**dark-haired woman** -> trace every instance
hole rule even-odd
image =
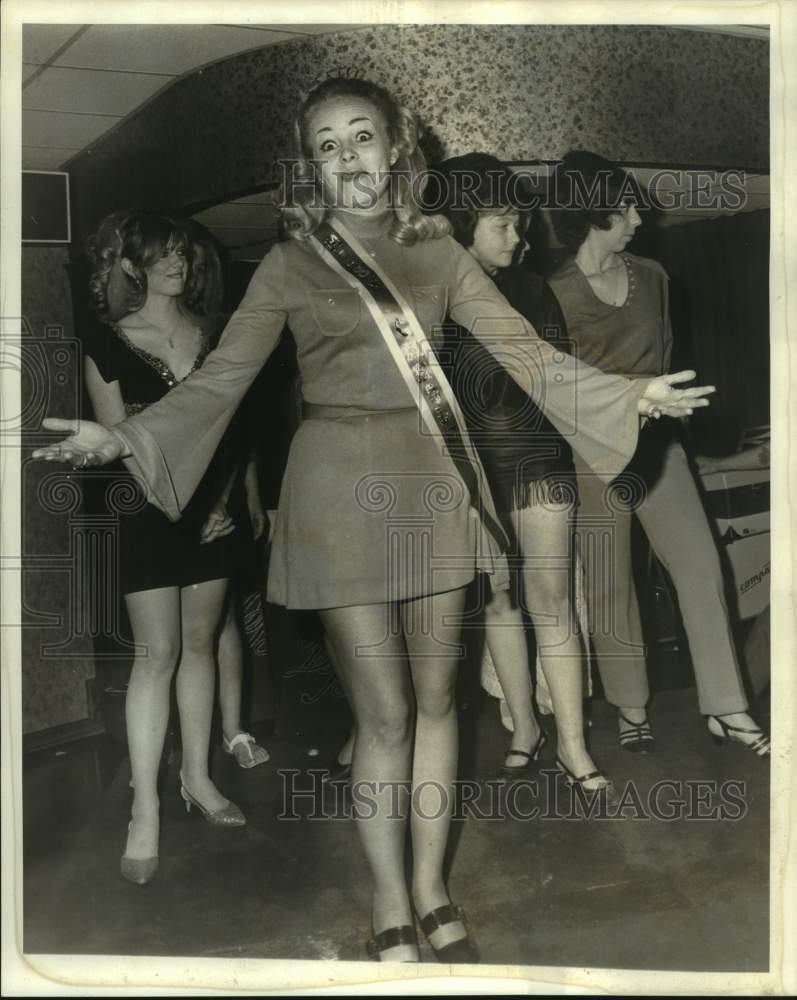
[[[504,300],[479,265],[448,235],[445,219],[423,216],[413,197],[423,164],[415,118],[383,88],[364,80],[332,79],[315,88],[299,110],[300,166],[289,211],[292,239],[274,247],[262,262],[216,350],[197,373],[158,404],[109,431],[88,422],[48,421],[46,427],[72,432],[66,441],[37,450],[38,457],[89,465],[134,455],[163,508],[178,518],[243,395],[274,347],[287,320],[296,341],[306,413],[293,441],[282,487],[269,571],[269,599],[289,607],[319,609],[357,719],[351,784],[360,790],[357,827],[374,884],[371,953],[382,960],[418,961],[414,912],[441,962],[474,961],[478,956],[459,910],[451,905],[443,874],[458,756],[454,693],[464,592],[479,567],[492,571],[497,586],[509,582],[500,554],[503,540],[471,451],[463,461],[446,447],[448,439],[464,440],[429,343],[447,313],[468,329],[487,317],[481,336],[517,331],[518,349],[528,365],[539,366],[547,388],[544,405],[550,417],[574,431],[573,444],[607,476],[620,471],[636,445],[640,412],[679,414],[705,403],[706,388],[675,389],[690,374],[637,383],[601,375],[556,354]],[[408,828],[412,839],[413,869],[409,891],[404,857]],[[572,394],[578,382],[578,421]]]
[[[550,692],[557,726],[557,761],[569,781],[576,781],[588,790],[605,787],[609,781],[597,769],[585,746],[583,712],[583,648],[571,602],[571,542],[575,496],[572,454],[569,445],[510,375],[469,332],[457,328],[451,348],[452,383],[480,454],[498,510],[509,523],[509,532],[522,584],[512,596],[506,591],[494,593],[485,608],[486,641],[513,723],[513,740],[502,770],[508,776],[524,773],[544,748],[545,735],[534,718],[525,634],[519,599],[524,599],[533,623],[544,677]],[[565,350],[566,327],[555,297],[542,278],[514,264],[524,227],[518,178],[494,156],[473,152],[436,165],[426,196],[450,220],[455,238],[471,254],[510,303],[545,338]],[[505,360],[511,365],[511,350]]]
[[[215,682],[214,637],[218,626],[228,582],[238,557],[230,518],[219,516],[215,503],[224,473],[216,468],[204,479],[182,522],[175,524],[149,502],[135,479],[120,470],[120,476],[136,499],[118,511],[120,581],[137,649],[127,690],[126,721],[134,797],[126,847],[121,862],[121,874],[139,885],[152,879],[158,866],[159,814],[157,776],[168,719],[170,683],[179,662],[176,682],[182,741],[181,792],[188,809],[195,804],[215,826],[241,826],[245,816],[217,790],[208,773],[208,755]],[[181,301],[190,267],[188,236],[178,223],[153,213],[116,213],[103,221],[92,244],[94,271],[90,282],[93,304],[102,324],[85,335],[85,383],[97,420],[108,428],[159,401],[201,365],[209,349],[209,334],[198,317],[185,309]]]
[[[612,527],[611,566],[594,566],[588,576],[595,651],[606,698],[618,707],[619,744],[631,752],[649,752],[655,744],[646,709],[649,697],[643,639],[631,567],[630,543],[632,514],[639,518],[653,549],[669,573],[676,588],[697,684],[699,706],[713,738],[744,744],[762,757],[770,753],[769,741],[748,713],[724,593],[724,583],[716,547],[676,426],[667,422],[642,429],[637,454],[614,489],[607,489],[576,456],[583,535],[610,519]],[[551,215],[557,238],[569,257],[549,281],[559,301],[580,360],[609,373],[640,379],[668,372],[673,342],[668,307],[668,276],[657,262],[630,254],[626,249],[640,223],[633,179],[615,163],[583,150],[567,154],[552,176],[557,208]]]

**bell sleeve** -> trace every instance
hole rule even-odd
[[[282,248],[277,244],[263,260],[253,276],[240,306],[228,323],[216,349],[209,354],[201,368],[144,411],[114,426],[114,432],[118,434],[137,463],[148,489],[148,498],[172,520],[178,520],[199,483],[248,388],[277,344],[287,317],[285,302],[285,268]]]
[[[602,480],[611,481],[625,468],[636,450],[640,423],[638,403],[648,387],[648,379],[629,380],[620,376],[608,375],[578,361],[561,349],[539,337],[530,323],[512,309],[474,258],[452,241],[454,259],[448,282],[448,309],[452,320],[469,330],[532,398],[572,447]]]

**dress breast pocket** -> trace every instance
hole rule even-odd
[[[433,327],[442,325],[446,314],[446,299],[444,286],[438,285],[429,285],[425,286],[412,286],[412,295],[414,299],[415,311],[422,327],[428,336],[432,334]]]
[[[314,318],[319,329],[325,336],[336,337],[344,336],[352,332],[359,324],[361,313],[361,297],[355,289],[310,290],[309,299]]]

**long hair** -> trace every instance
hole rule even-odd
[[[169,247],[184,246],[190,263],[190,242],[186,233],[179,223],[163,215],[137,210],[113,212],[102,220],[96,234],[89,240],[88,249],[92,265],[92,273],[89,280],[90,305],[102,320],[115,320],[141,308],[147,299],[147,280],[146,269],[152,266]],[[132,264],[132,276],[122,269],[121,262],[125,258]]]
[[[193,219],[180,220],[181,229],[187,234],[190,248],[190,265],[183,298],[188,309],[198,316],[218,318],[222,310],[224,294],[223,272],[219,247],[218,243],[208,229]]]
[[[401,106],[386,89],[370,81],[353,78],[330,78],[313,89],[301,106],[296,121],[296,132],[299,160],[283,194],[283,210],[288,236],[304,238],[313,233],[325,218],[329,207],[324,202],[320,176],[313,160],[313,148],[308,129],[310,117],[325,102],[334,98],[354,98],[368,101],[380,114],[384,122],[389,141],[399,155],[391,171],[390,195],[394,217],[389,236],[400,244],[411,245],[417,241],[444,235],[450,231],[448,224],[441,216],[422,214],[420,200],[426,173],[426,162],[419,145],[420,134],[417,119],[409,110]]]
[[[644,199],[638,182],[616,163],[589,151],[575,150],[567,152],[550,177],[549,190],[550,217],[557,239],[567,255],[574,254],[581,246],[592,228],[607,230],[612,226],[611,216],[615,215],[630,203],[641,205]]]

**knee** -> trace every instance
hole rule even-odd
[[[531,614],[538,613],[549,615],[556,614],[562,619],[566,620],[570,612],[570,581],[566,574],[556,572],[537,576],[526,584],[526,598],[528,605],[528,609]]]
[[[378,746],[383,750],[397,750],[406,745],[410,738],[413,724],[413,716],[409,703],[391,706],[382,706],[357,715],[357,741],[361,740],[365,746]]]
[[[141,644],[142,648],[141,654],[136,657],[136,663],[142,668],[153,674],[165,674],[170,675],[176,665],[180,651],[180,646],[176,636],[158,636]]]
[[[206,621],[194,621],[190,625],[184,624],[182,631],[182,651],[197,654],[209,653],[213,647],[215,632],[215,622],[210,624]]]
[[[442,719],[450,715],[454,710],[455,688],[453,684],[442,686],[437,686],[417,693],[417,713],[426,719]]]

